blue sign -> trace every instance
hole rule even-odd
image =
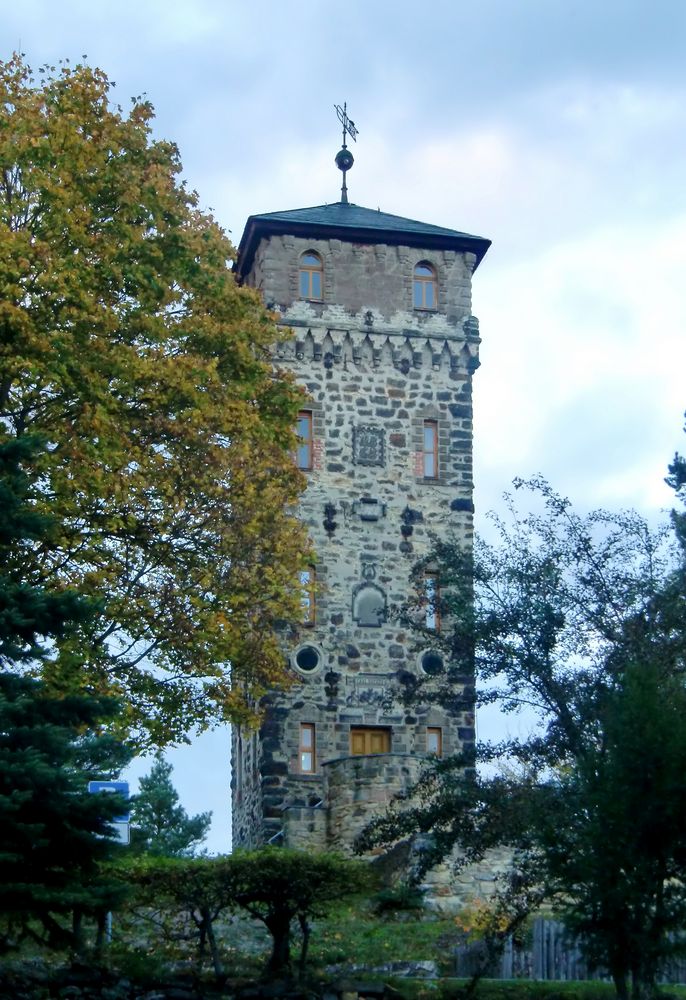
[[[99,792],[118,793],[123,797],[129,799],[129,784],[125,781],[88,781],[88,792]],[[114,823],[128,823],[130,819],[130,812],[121,815],[115,816],[112,821]]]

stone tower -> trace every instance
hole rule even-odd
[[[300,508],[316,549],[316,563],[293,581],[302,592],[302,618],[285,636],[285,652],[298,681],[285,693],[271,694],[260,734],[232,733],[234,846],[281,842],[291,846],[345,850],[369,818],[412,780],[428,754],[449,755],[474,741],[474,718],[468,711],[455,718],[436,707],[413,707],[411,715],[394,696],[411,675],[431,674],[441,669],[440,656],[428,646],[417,652],[414,639],[394,621],[390,610],[408,597],[412,565],[428,550],[429,534],[456,529],[468,547],[472,538],[472,376],[478,366],[479,325],[471,313],[471,279],[490,243],[485,239],[342,202],[249,217],[239,248],[237,279],[257,290],[295,337],[276,351],[275,364],[291,369],[310,397],[300,416],[297,461],[309,480]],[[430,572],[424,581],[428,598],[441,584]],[[426,625],[441,628],[429,598]]]

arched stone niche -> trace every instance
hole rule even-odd
[[[385,591],[375,584],[367,581],[357,586],[353,591],[352,610],[353,619],[360,627],[380,627],[387,619],[387,604]]]

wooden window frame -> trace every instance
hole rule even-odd
[[[438,573],[434,571],[427,571],[424,575],[425,627],[439,633],[441,625],[440,604],[440,582]]]
[[[316,571],[314,566],[311,565],[300,571],[301,606],[303,611],[301,622],[303,626],[314,626],[316,622]]]
[[[432,264],[427,261],[420,261],[415,266],[413,272],[413,306],[414,310],[436,312],[438,305],[438,283],[436,271]],[[431,295],[432,303],[427,305],[427,289],[431,288]],[[427,268],[431,273],[426,275],[418,273],[419,268]]]
[[[316,773],[316,728],[314,723],[300,723],[299,742],[299,765],[300,773],[305,774],[312,774]],[[304,759],[309,755],[309,767],[305,766]]]
[[[350,752],[351,756],[359,756],[378,755],[390,752],[392,743],[392,733],[391,729],[387,727],[369,726],[351,726],[350,731]],[[385,737],[384,742],[384,749],[376,751],[366,748],[362,753],[354,751],[354,736],[363,734],[365,738],[365,744],[371,745],[371,738],[372,734],[381,734]]]
[[[314,251],[310,250],[301,254],[299,266],[299,295],[300,299],[308,301],[323,301],[323,262],[321,256]],[[315,294],[315,277],[317,276],[319,280],[319,294]],[[316,259],[318,263],[316,265],[307,261],[308,256]]]
[[[298,412],[296,431],[298,438],[298,444],[296,448],[296,465],[302,471],[311,471],[313,467],[314,443],[313,432],[313,414],[312,410],[303,409]],[[303,436],[299,434],[300,428],[300,423],[303,418],[306,422],[307,435]],[[304,460],[300,459],[304,451]]]
[[[439,477],[439,427],[437,419],[427,419],[423,421],[422,430],[422,468],[423,478],[429,480],[437,480]],[[432,446],[429,450],[426,445],[426,435],[428,429],[432,434]],[[428,470],[433,464],[433,472],[429,474]]]
[[[443,734],[442,727],[427,727],[426,732],[426,752],[431,755],[441,758],[443,755]],[[429,745],[431,735],[436,737],[436,749],[431,749]]]

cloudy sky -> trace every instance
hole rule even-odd
[[[541,472],[581,507],[635,507],[654,518],[672,499],[662,480],[673,452],[686,446],[682,430],[686,393],[686,6],[678,0],[444,0],[421,5],[414,0],[136,0],[0,0],[0,58],[19,48],[34,67],[66,57],[99,65],[116,83],[119,103],[145,92],[157,110],[156,133],[179,144],[187,180],[237,243],[248,214],[322,204],[339,198],[340,176],[333,163],[341,138],[333,106],[345,102],[360,131],[348,190],[355,203],[488,237],[494,243],[474,279],[474,311],[482,324],[482,366],[474,380],[477,513],[495,508],[513,476]],[[188,810],[215,809],[212,850],[228,848],[227,734],[216,732],[193,749],[172,753],[177,783]]]

